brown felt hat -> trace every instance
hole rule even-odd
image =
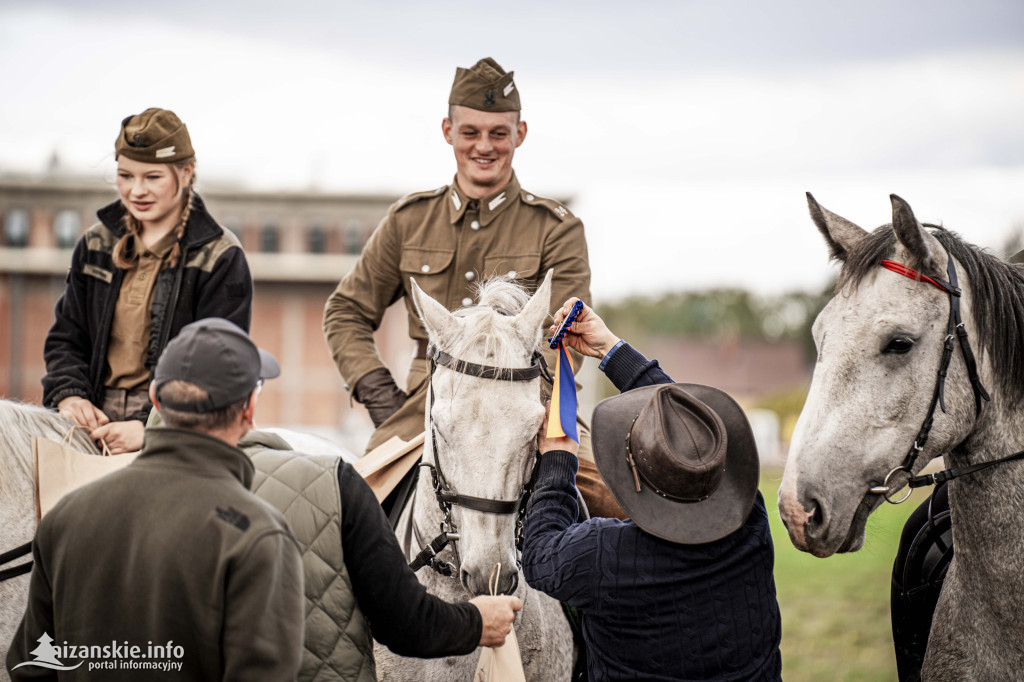
[[[732,398],[721,390],[703,385],[678,383],[639,388],[601,401],[594,410],[592,437],[596,467],[619,505],[640,528],[653,535],[680,544],[701,544],[721,539],[741,527],[749,515],[758,489],[759,459],[753,435],[745,414]]]
[[[115,144],[115,153],[118,157],[122,155],[133,160],[150,163],[172,163],[188,159],[195,156],[187,129],[180,119],[172,111],[156,108],[149,108],[140,114],[129,116],[122,121],[121,129]]]
[[[448,101],[449,105],[459,105],[483,111],[504,112],[521,110],[519,92],[513,80],[514,72],[507,72],[493,59],[488,57],[480,60],[469,70],[458,66]]]

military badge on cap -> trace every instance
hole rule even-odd
[[[507,72],[493,59],[488,57],[480,60],[471,68],[457,68],[449,99],[449,105],[459,105],[483,111],[505,112],[521,110],[519,94],[513,80],[514,72]]]
[[[122,121],[121,131],[115,143],[115,153],[137,161],[152,163],[171,163],[191,158],[194,154],[187,128],[172,111],[156,108],[150,108],[140,114],[127,117]]]

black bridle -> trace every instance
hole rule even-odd
[[[517,498],[509,500],[497,500],[458,493],[443,474],[437,440],[437,431],[431,419],[430,424],[433,463],[424,462],[419,465],[430,469],[433,490],[443,517],[439,535],[423,548],[409,565],[415,571],[424,566],[429,566],[439,574],[450,577],[454,574],[455,566],[438,558],[437,554],[449,544],[459,539],[457,528],[452,518],[452,507],[456,506],[489,514],[516,514],[515,536],[516,548],[521,551],[527,502],[535,484],[539,466],[539,452],[536,457],[530,477],[523,485]],[[435,370],[439,365],[459,373],[480,378],[507,381],[530,381],[542,376],[551,383],[552,379],[542,354],[537,350],[532,353],[530,366],[523,368],[506,368],[477,364],[457,359],[430,343],[427,353],[430,364],[430,378],[427,414],[431,412],[434,393],[432,383]],[[458,562],[457,548],[453,543],[452,550]],[[511,315],[506,311],[496,309],[500,314]]]
[[[982,400],[989,401],[990,397],[981,382],[975,357],[960,312],[961,290],[958,283],[954,260],[947,250],[947,270],[948,282],[923,275],[901,263],[889,260],[881,260],[882,267],[912,279],[933,285],[946,293],[950,303],[949,321],[936,381],[927,415],[913,444],[901,464],[889,471],[881,485],[871,487],[868,493],[883,496],[886,502],[898,504],[906,500],[914,488],[941,483],[1002,463],[1024,458],[1024,451],[998,459],[961,468],[945,470],[932,474],[913,476],[913,467],[926,444],[932,427],[937,405],[945,412],[944,388],[955,345],[959,344],[965,363],[975,400],[976,417],[981,414]],[[899,471],[905,471],[909,476],[906,482],[908,489],[904,496],[896,500],[890,496],[901,488],[889,489],[890,481]]]

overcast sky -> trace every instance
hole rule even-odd
[[[811,191],[822,204],[869,229],[890,220],[889,193],[907,198],[921,219],[942,223],[975,243],[997,250],[1013,227],[1024,225],[1024,6],[1019,0],[858,1],[718,2],[313,2],[306,0],[221,3],[184,0],[154,4],[116,0],[0,2],[0,172],[41,170],[54,149],[69,168],[113,176],[112,144],[121,118],[154,105],[174,109],[188,125],[198,155],[200,176],[267,188],[389,192],[397,195],[447,184],[454,173],[454,159],[439,130],[454,69],[490,55],[515,73],[530,131],[514,162],[523,187],[542,194],[573,197],[572,209],[586,222],[596,298],[710,286],[742,286],[768,294],[796,288],[820,289],[831,276],[824,245],[806,214],[804,191]]]

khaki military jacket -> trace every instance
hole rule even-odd
[[[474,284],[496,275],[511,274],[521,283],[532,289],[540,284],[549,268],[554,270],[550,310],[557,310],[568,297],[577,296],[590,304],[590,271],[583,225],[563,204],[523,190],[514,174],[506,187],[483,200],[466,198],[454,182],[435,190],[408,195],[393,204],[367,243],[356,265],[341,281],[325,307],[324,329],[331,354],[350,388],[366,374],[384,366],[376,350],[373,336],[387,307],[404,296],[411,339],[427,339],[410,294],[410,277],[428,294],[452,310],[474,303]]]

